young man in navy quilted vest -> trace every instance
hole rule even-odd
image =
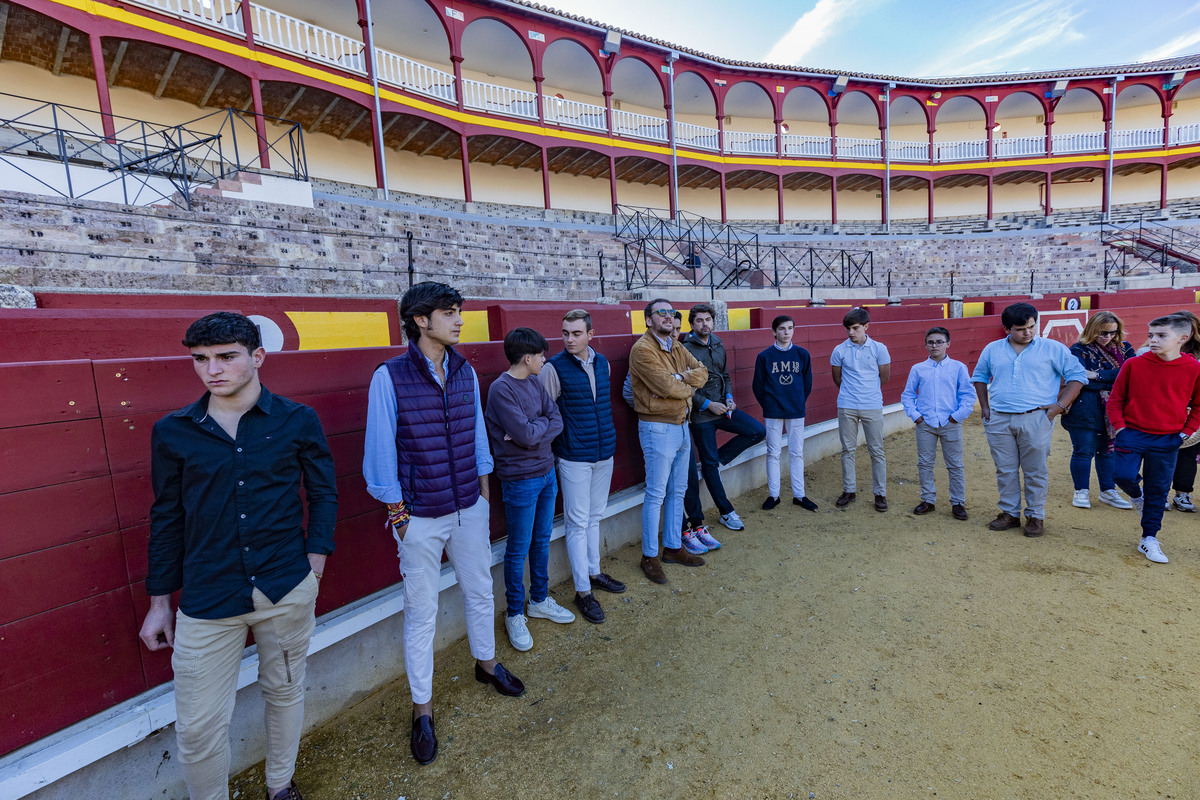
[[[370,386],[363,473],[371,495],[388,506],[388,527],[397,542],[405,601],[404,656],[413,702],[411,750],[418,763],[427,764],[435,759],[438,745],[434,729],[432,693],[433,649],[442,553],[444,548],[462,591],[471,654],[476,658],[475,678],[505,695],[520,696],[525,686],[495,660],[495,638],[489,531],[488,475],[493,467],[481,406],[476,372],[454,348],[460,337],[462,297],[451,285],[425,281],[410,288],[401,299],[400,314],[409,345],[406,352],[381,364],[375,371]]]
[[[591,316],[584,309],[574,309],[565,315],[562,322],[563,351],[548,360],[540,375],[542,387],[557,404],[564,424],[563,432],[552,443],[562,493],[565,527],[565,541],[575,589],[575,603],[586,620],[593,623],[604,623],[605,617],[602,608],[594,596],[593,589],[622,594],[627,589],[623,583],[600,571],[599,524],[606,509],[613,470],[616,434],[612,417],[609,362],[589,345],[594,334]]]

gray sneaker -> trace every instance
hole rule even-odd
[[[722,525],[728,529],[734,531],[739,531],[744,530],[745,526],[736,511],[732,511],[728,514],[720,515],[719,520]]]
[[[557,604],[553,597],[548,595],[545,600],[539,603],[529,602],[527,606],[527,613],[530,618],[538,618],[547,619],[555,623],[566,624],[575,621],[575,614]]]

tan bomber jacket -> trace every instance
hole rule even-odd
[[[632,347],[629,358],[629,368],[636,412],[641,421],[681,424],[687,421],[693,395],[696,389],[705,385],[709,371],[676,340],[668,353],[657,337],[648,330]],[[675,373],[682,376],[682,381],[674,377]]]

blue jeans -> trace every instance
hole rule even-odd
[[[1116,451],[1115,483],[1131,497],[1144,497],[1141,523],[1143,536],[1155,536],[1160,529],[1166,502],[1174,472],[1180,441],[1178,434],[1155,435],[1131,428],[1126,428],[1118,433],[1114,442]],[[1137,483],[1139,466],[1143,473],[1142,488]]]
[[[720,466],[730,463],[748,448],[763,441],[766,435],[765,427],[762,423],[739,409],[735,409],[730,417],[722,416],[718,419],[691,424],[691,431],[701,468],[696,470],[695,459],[689,459],[687,488],[685,496],[685,516],[690,527],[701,525],[704,519],[699,490],[699,478],[701,473],[720,515],[726,515],[734,510],[725,492],[719,470]],[[716,441],[717,430],[733,433],[734,437],[718,448]]]
[[[541,477],[501,482],[507,527],[507,538],[504,562],[505,594],[508,617],[523,614],[525,600],[524,577],[525,560],[529,560],[530,582],[529,600],[535,604],[545,600],[548,594],[548,555],[557,493],[556,472],[552,467],[547,474]]]
[[[645,461],[646,483],[645,495],[642,511],[642,546],[644,556],[658,556],[659,525],[661,521],[663,546],[668,549],[679,549],[682,545],[681,529],[683,514],[683,500],[687,485],[687,462],[691,454],[691,443],[686,424],[638,421],[638,430]]]
[[[1070,463],[1070,470],[1075,490],[1090,489],[1090,473],[1093,460],[1101,492],[1115,488],[1113,476],[1115,457],[1113,453],[1108,452],[1109,439],[1106,431],[1068,429],[1073,448]]]

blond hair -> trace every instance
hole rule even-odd
[[[1112,324],[1117,324],[1117,333],[1113,340],[1118,346],[1125,340],[1125,335],[1123,323],[1114,313],[1107,311],[1098,311],[1088,319],[1078,339],[1081,344],[1092,344],[1099,336],[1103,327]]]

